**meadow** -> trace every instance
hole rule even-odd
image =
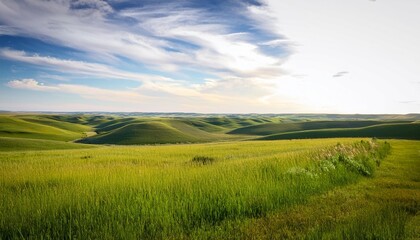
[[[4,116],[7,127],[0,128],[0,239],[258,239],[418,239],[420,235],[420,140],[387,140],[367,138],[333,138],[290,140],[253,140],[263,134],[230,134],[235,129],[257,127],[267,133],[267,126],[274,131],[284,130],[284,126],[275,129],[285,119],[273,118],[254,119],[208,117],[184,118],[98,116],[61,116],[57,115],[27,116]],[[133,134],[137,138],[159,133],[142,131],[156,125],[165,129],[170,127],[195,138],[187,141],[206,143],[133,146],[111,145],[82,144],[83,139],[109,134],[124,127],[139,125],[143,134]],[[330,125],[346,128],[367,128],[385,123],[373,120],[357,123],[328,122],[302,123],[287,120],[294,128],[311,126],[311,131]],[[387,124],[400,126],[413,123],[393,122]],[[199,136],[194,135],[198,130],[206,132]]]

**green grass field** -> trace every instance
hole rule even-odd
[[[304,121],[300,118],[258,117],[183,117],[96,115],[0,115],[0,239],[264,239],[420,239],[420,140],[376,140],[369,137],[419,139],[419,123],[403,122],[398,123],[380,119],[313,121]],[[293,140],[257,140],[262,137],[267,139],[286,138],[324,138]],[[327,137],[353,137],[349,138],[331,138]]]
[[[413,193],[418,193],[419,172],[412,169],[418,166],[420,142],[394,141],[391,156],[378,167],[379,161],[387,155],[388,145],[380,141],[376,142],[347,139],[324,139],[315,140],[236,142],[184,145],[129,147],[102,147],[90,149],[51,150],[37,151],[12,151],[0,153],[1,185],[1,213],[0,231],[2,239],[19,238],[106,238],[132,239],[137,238],[252,238],[257,236],[269,239],[273,236],[307,236],[315,239],[319,236],[338,236],[345,234],[356,239],[360,230],[370,231],[369,227],[358,223],[361,212],[360,205],[348,205],[346,209],[336,209],[337,205],[331,205],[331,211],[343,211],[333,226],[319,209],[326,205],[323,199],[333,196],[344,189],[372,189],[369,196],[383,197],[388,204],[382,208],[382,200],[375,199],[373,203],[363,207],[372,213],[371,218],[363,220],[383,230],[393,224],[395,218],[399,225],[387,231],[375,231],[379,238],[410,236],[417,231],[411,222],[418,211],[418,194],[410,195],[409,191],[398,200],[390,199],[374,186],[379,183],[388,184],[389,190],[409,187]],[[308,213],[303,229],[292,224],[301,224],[295,211],[303,207]],[[210,162],[192,162],[197,155],[213,160]],[[277,225],[286,218],[297,222]],[[400,170],[391,172],[386,166],[394,166]],[[376,218],[373,212],[377,209],[383,214]],[[348,211],[354,211],[354,216],[346,215]],[[314,230],[309,226],[318,226]],[[358,194],[363,198],[368,196]]]

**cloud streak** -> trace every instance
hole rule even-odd
[[[336,78],[341,77],[349,73],[350,72],[345,71],[342,71],[335,73],[332,77]]]
[[[273,96],[273,83],[282,72],[283,55],[279,56],[278,51],[287,52],[287,43],[278,44],[282,37],[259,27],[259,23],[254,22],[257,13],[251,10],[248,3],[237,1],[227,3],[216,11],[212,11],[204,7],[195,7],[187,2],[182,1],[160,4],[151,2],[141,7],[117,9],[109,2],[97,0],[53,0],[49,1],[27,0],[18,1],[6,0],[0,2],[0,34],[13,35],[38,39],[45,43],[71,48],[77,51],[85,60],[76,60],[50,56],[41,52],[32,53],[11,48],[0,48],[0,58],[32,65],[55,72],[39,75],[49,79],[68,83],[45,85],[34,79],[11,80],[6,84],[10,88],[76,94],[85,98],[94,98],[100,100],[118,99],[125,101],[143,101],[144,97],[167,103],[189,106],[199,104],[202,108],[206,105],[212,108],[221,104],[232,105],[231,109],[238,109],[237,105],[251,106],[269,106],[268,96]],[[92,76],[99,79],[114,80],[127,80],[138,82],[139,86],[122,91],[116,91],[79,84],[71,84],[71,79],[55,79],[47,76],[56,75],[56,72],[69,73],[73,76]],[[131,69],[124,71],[113,66],[117,62],[121,65],[128,64],[146,66],[147,72],[165,72],[177,76],[188,75],[189,71],[199,72],[198,77],[190,81],[161,76]]]
[[[240,29],[235,29],[235,25],[224,19],[220,19],[217,13],[183,6],[183,2],[173,3],[169,5],[155,5],[119,10],[115,10],[106,2],[97,0],[61,1],[56,0],[50,1],[27,0],[21,1],[6,0],[0,3],[0,22],[10,27],[2,31],[6,32],[13,28],[16,34],[35,38],[76,49],[101,58],[117,59],[121,56],[150,67],[165,71],[179,71],[185,66],[206,71],[221,72],[226,72],[240,76],[255,76],[266,70],[279,68],[280,62],[277,57],[262,52],[258,44],[253,43],[256,36]],[[238,8],[238,12],[244,11],[243,15],[250,13]],[[246,22],[244,18],[239,24]]]
[[[245,104],[254,104],[255,99],[263,99],[265,95],[270,95],[276,78],[265,78],[226,76],[219,79],[206,79],[201,83],[192,84],[184,80],[179,80],[153,75],[140,74],[123,71],[101,64],[79,61],[61,59],[47,56],[31,55],[23,51],[19,51],[8,49],[0,49],[0,57],[48,68],[58,71],[110,79],[122,79],[129,80],[141,83],[135,90],[142,93],[142,95],[156,98],[161,97],[174,97],[190,99],[201,99],[209,103],[222,103],[227,101],[234,102],[242,102]],[[35,90],[52,91],[62,91],[72,86],[61,84],[54,86],[45,86],[32,79],[26,80],[16,80],[10,81],[7,85],[14,88]],[[96,90],[91,92],[90,96],[98,94],[98,99],[108,99],[101,97],[105,91]],[[131,92],[123,92],[131,96]],[[78,85],[77,88],[82,88],[82,85]],[[60,81],[66,80],[61,77]]]
[[[93,76],[108,78],[124,79],[129,80],[141,82],[148,81],[171,81],[171,79],[160,76],[154,75],[141,74],[124,71],[119,70],[109,66],[102,64],[80,61],[61,59],[53,57],[47,56],[41,56],[37,54],[30,55],[24,51],[13,50],[12,49],[0,49],[0,56],[7,59],[37,65],[43,67],[51,68],[58,71],[67,72],[78,74],[83,74]]]

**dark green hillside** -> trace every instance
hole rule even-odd
[[[109,133],[98,135],[81,140],[80,142],[86,143],[105,144],[129,145],[140,144],[152,144],[171,143],[192,142],[196,142],[200,140],[200,136],[193,136],[185,133],[167,124],[160,122],[149,122],[145,123],[136,123],[130,124],[109,132]]]
[[[398,124],[384,124],[360,128],[340,129],[331,129],[313,130],[301,131],[278,134],[271,135],[264,137],[258,139],[260,140],[266,140],[289,139],[295,139],[318,138],[328,138],[351,137],[374,137],[379,138],[412,139],[420,139],[420,123],[400,123]]]
[[[78,141],[84,143],[107,144],[155,144],[176,143],[199,142],[204,142],[221,140],[226,139],[233,139],[233,137],[222,133],[225,129],[196,119],[192,119],[153,118],[149,119],[141,118],[131,118],[128,120],[121,119],[112,121],[112,124],[100,126],[106,126],[97,129],[98,135],[86,138]]]
[[[63,114],[61,115],[46,115],[50,118],[58,121],[74,123],[85,125],[94,126],[111,121],[117,118],[117,117],[110,115],[100,115],[80,114]]]
[[[212,132],[219,132],[224,130],[224,129],[198,120],[192,119],[166,119],[168,120],[163,120],[161,121],[175,128],[184,133],[195,136],[201,138],[207,139],[209,138],[213,138],[219,135],[212,134]]]
[[[96,126],[95,128],[97,133],[104,133],[123,127],[130,124],[137,123],[142,123],[146,120],[142,120],[138,118],[131,117],[129,118],[122,118],[116,119],[102,123]],[[151,119],[148,120],[151,121]]]
[[[176,120],[195,127],[201,130],[212,133],[216,133],[226,131],[226,129],[222,127],[208,123],[201,119],[187,118],[176,118]]]
[[[103,133],[111,131],[125,126],[131,124],[135,123],[156,122],[161,122],[171,124],[175,124],[177,123],[189,125],[208,132],[219,132],[225,130],[225,129],[194,119],[188,118],[156,118],[152,117],[148,118],[140,117],[130,117],[128,118],[121,118],[109,121],[98,125],[96,129],[98,133]]]
[[[264,117],[258,118],[248,118],[228,117],[211,117],[207,118],[202,118],[202,121],[206,122],[210,124],[214,125],[228,129],[233,129],[241,127],[249,126],[276,121],[279,121],[279,119],[263,118]]]
[[[305,121],[307,122],[284,123],[269,123],[251,126],[236,129],[228,133],[231,134],[258,135],[264,136],[278,133],[282,133],[295,131],[310,130],[318,129],[337,128],[356,128],[374,125],[381,124],[385,122],[377,121]]]

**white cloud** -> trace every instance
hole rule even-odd
[[[0,57],[72,74],[76,76],[83,75],[111,79],[126,79],[140,82],[141,86],[129,90],[112,92],[103,89],[71,84],[62,84],[42,86],[38,82],[31,85],[17,79],[14,87],[38,90],[46,90],[48,86],[55,91],[77,94],[86,98],[103,99],[109,101],[121,99],[124,101],[144,103],[143,97],[147,96],[157,100],[149,105],[162,109],[159,105],[172,106],[174,110],[190,111],[189,108],[199,111],[214,111],[237,112],[292,111],[293,104],[273,93],[276,78],[283,73],[280,67],[284,59],[262,52],[261,46],[277,47],[275,40],[264,45],[254,41],[260,36],[252,36],[248,33],[233,31],[230,20],[221,18],[207,11],[180,7],[178,2],[167,5],[116,11],[103,1],[95,0],[81,0],[77,1],[53,0],[48,2],[33,0],[13,1],[0,1],[0,21],[19,35],[37,38],[43,41],[80,50],[92,58],[114,63],[120,56],[151,67],[166,71],[175,71],[181,68],[214,75],[216,79],[196,79],[195,83],[148,74],[142,74],[121,70],[102,63],[72,60],[40,55],[9,49],[0,49]],[[124,25],[114,19],[125,19]],[[244,11],[245,16],[253,13]],[[275,107],[270,103],[279,102]]]
[[[266,69],[279,68],[279,62],[276,58],[263,53],[259,50],[259,46],[240,34],[231,30],[229,20],[219,18],[203,10],[183,8],[176,3],[118,11],[114,11],[105,1],[93,0],[81,0],[75,1],[61,0],[45,1],[31,0],[17,1],[8,0],[0,2],[0,22],[15,29],[17,34],[36,38],[86,52],[100,58],[114,59],[120,55],[143,64],[166,71],[175,71],[186,65],[190,68],[197,68],[205,71],[228,72],[239,75],[254,75]],[[169,39],[196,45],[192,48],[177,44]],[[116,20],[121,18],[130,20],[123,23]]]
[[[171,81],[171,79],[155,75],[151,75],[135,73],[124,71],[119,70],[102,64],[87,62],[70,60],[62,59],[57,58],[48,56],[41,56],[37,54],[30,55],[23,51],[19,51],[8,49],[0,49],[0,57],[6,58],[12,60],[38,65],[44,67],[49,67],[59,71],[72,73],[79,74],[83,74],[107,78],[125,79],[129,80],[142,82],[143,81]]]
[[[31,90],[42,91],[54,91],[59,89],[57,87],[47,86],[46,87],[43,83],[39,83],[39,82],[33,79],[22,79],[20,80],[13,80],[8,82],[7,85],[8,86],[12,88],[21,89]]]
[[[172,55],[165,52],[162,48],[163,42],[152,37],[139,34],[134,30],[129,29],[127,26],[118,25],[107,19],[107,14],[112,11],[111,7],[103,1],[69,1],[65,0],[41,1],[35,0],[15,1],[7,0],[0,2],[0,21],[9,26],[15,28],[20,35],[34,37],[44,41],[51,42],[73,48],[100,56],[123,56],[144,63],[154,65],[170,65],[169,59]]]
[[[74,74],[120,79],[126,79],[141,82],[140,86],[129,91],[118,91],[102,90],[99,88],[93,88],[80,85],[62,84],[51,86],[44,86],[35,81],[27,82],[20,80],[15,80],[8,83],[9,87],[36,90],[54,90],[68,93],[72,93],[87,97],[111,101],[115,100],[134,101],[141,98],[132,97],[135,92],[148,97],[157,99],[176,98],[183,102],[189,101],[202,106],[204,101],[206,105],[220,106],[228,102],[234,103],[238,105],[242,104],[246,106],[256,106],[253,108],[268,107],[269,103],[267,100],[261,101],[267,95],[272,96],[276,79],[267,77],[267,78],[224,76],[219,79],[207,79],[202,83],[192,84],[182,80],[178,80],[152,75],[147,75],[128,72],[123,71],[101,64],[70,60],[61,59],[47,56],[34,55],[30,55],[23,51],[19,51],[7,49],[0,49],[0,56],[9,59],[51,68],[63,72],[68,72]],[[51,79],[50,74],[44,76]],[[59,81],[66,80],[61,77]],[[77,89],[77,91],[69,91],[72,89]],[[87,96],[87,92],[92,93]],[[126,98],[122,94],[127,94]],[[88,89],[93,91],[86,91]]]
[[[271,68],[280,68],[280,60],[276,57],[270,56],[261,52],[258,45],[249,40],[249,33],[243,32],[236,32],[232,33],[224,23],[224,19],[215,20],[215,18],[202,10],[180,9],[172,6],[156,9],[132,9],[121,12],[122,15],[131,17],[137,19],[142,27],[153,33],[153,35],[166,38],[182,40],[189,44],[195,45],[198,49],[185,49],[190,53],[186,59],[181,59],[192,65],[198,65],[206,69],[214,69],[218,71],[228,71],[234,74],[248,76],[257,76],[259,70],[263,70]],[[163,17],[152,17],[163,15]]]

